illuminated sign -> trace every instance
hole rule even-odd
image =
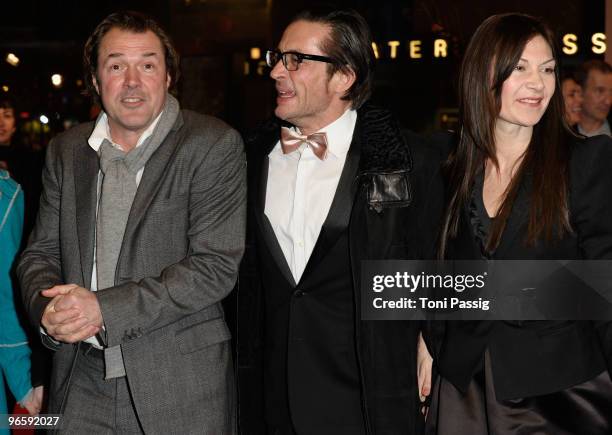
[[[395,61],[405,59],[417,61],[424,58],[444,59],[449,57],[449,42],[443,38],[426,38],[422,39],[412,39],[407,41],[391,40],[384,42],[373,42],[372,45],[373,52],[377,60],[388,59]],[[578,54],[580,47],[584,51],[585,42],[579,36],[573,33],[567,33],[562,36],[561,41],[561,49],[563,53],[568,56],[572,56]],[[607,47],[607,39],[605,33],[594,33],[588,39],[587,48],[594,54],[600,55],[605,54]],[[264,75],[266,70],[266,63],[260,59],[255,65],[255,70],[257,75]],[[251,71],[251,65],[247,60],[245,63],[244,74],[249,75]],[[258,60],[259,56],[254,55],[258,49],[253,47],[250,54],[251,60]],[[457,54],[457,49],[452,51]]]
[[[423,48],[424,41],[420,39],[409,40],[403,43],[397,40],[392,40],[381,44],[374,42],[372,44],[373,51],[376,59],[386,58],[393,59],[403,58],[414,59],[422,59],[426,53],[426,48],[428,54],[435,58],[446,58],[448,55],[448,42],[444,39],[438,38],[432,41],[431,47]]]
[[[568,33],[563,36],[562,41],[563,44],[562,49],[563,53],[567,55],[575,55],[578,51],[578,45],[579,39],[577,35],[572,33]],[[604,54],[607,48],[606,39],[606,35],[602,33],[594,33],[590,39],[591,46],[590,47],[591,51],[595,54]]]
[[[430,45],[428,40],[416,39],[403,42],[396,40],[391,40],[384,43],[372,43],[373,49],[376,59],[420,59],[426,56],[437,58],[446,58],[449,54],[449,45],[446,39],[438,38]],[[578,53],[579,49],[579,37],[575,34],[571,33],[563,34],[562,41],[562,52],[566,55],[574,55]],[[590,38],[589,42],[590,44],[589,48],[592,53],[599,55],[605,54],[607,49],[606,36],[604,33],[594,33]]]

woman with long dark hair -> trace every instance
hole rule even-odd
[[[602,136],[586,139],[573,135],[564,118],[564,106],[559,84],[554,36],[540,20],[520,13],[491,16],[477,29],[466,51],[460,78],[460,112],[461,128],[447,167],[449,204],[441,235],[440,258],[452,259],[542,260],[565,259],[612,259],[612,140]],[[595,435],[612,433],[612,383],[609,372],[612,353],[612,336],[608,325],[587,321],[455,321],[447,322],[435,356],[440,375],[434,387],[428,421],[428,434],[556,434],[584,434]]]

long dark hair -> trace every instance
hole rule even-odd
[[[475,179],[483,168],[488,159],[497,167],[495,136],[495,125],[501,109],[501,93],[503,84],[508,78],[519,61],[526,44],[535,36],[542,36],[551,48],[554,59],[558,59],[554,36],[548,27],[540,20],[525,14],[503,14],[491,16],[478,27],[466,50],[461,69],[459,94],[460,120],[461,129],[456,147],[450,156],[446,166],[449,186],[449,203],[442,230],[439,255],[444,258],[448,240],[457,235],[462,209],[469,203]],[[570,130],[565,121],[563,99],[561,94],[558,69],[555,68],[556,90],[552,96],[546,111],[538,124],[534,126],[532,138],[520,164],[505,192],[503,200],[489,234],[487,249],[491,250],[498,246],[515,199],[527,172],[532,176],[530,211],[525,242],[531,246],[539,239],[551,240],[555,234],[560,237],[567,231],[571,231],[568,213],[568,166]]]

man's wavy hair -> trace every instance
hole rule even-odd
[[[328,5],[317,5],[296,15],[292,22],[303,21],[318,23],[329,26],[330,30],[329,36],[319,48],[328,56],[334,59],[338,62],[328,65],[328,73],[330,77],[337,71],[347,72],[351,69],[355,74],[355,82],[343,97],[344,100],[349,100],[353,109],[359,109],[370,97],[373,85],[374,56],[371,33],[366,21],[359,13],[352,9],[336,10]]]
[[[165,64],[167,73],[169,74],[171,79],[169,89],[174,94],[179,76],[179,56],[169,36],[158,24],[155,20],[139,12],[131,11],[122,11],[113,13],[108,16],[98,25],[85,44],[83,58],[84,73],[87,92],[97,103],[100,103],[99,96],[95,88],[93,81],[93,77],[97,77],[98,56],[99,46],[102,39],[109,31],[115,28],[126,31],[136,33],[143,33],[150,31],[158,37],[164,50]]]

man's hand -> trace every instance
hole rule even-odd
[[[68,343],[75,343],[86,339],[98,333],[102,327],[103,321],[98,301],[93,292],[73,284],[53,286],[53,288],[42,291],[42,295],[51,299],[44,311],[41,322],[47,333],[56,340]]]
[[[417,375],[419,395],[421,402],[425,402],[426,398],[431,394],[431,385],[432,367],[433,359],[430,354],[421,333],[419,335],[417,347]],[[422,406],[422,413],[427,417],[428,406]]]
[[[22,402],[21,405],[28,410],[29,415],[38,415],[41,410],[43,399],[43,386],[41,385],[33,388]]]

